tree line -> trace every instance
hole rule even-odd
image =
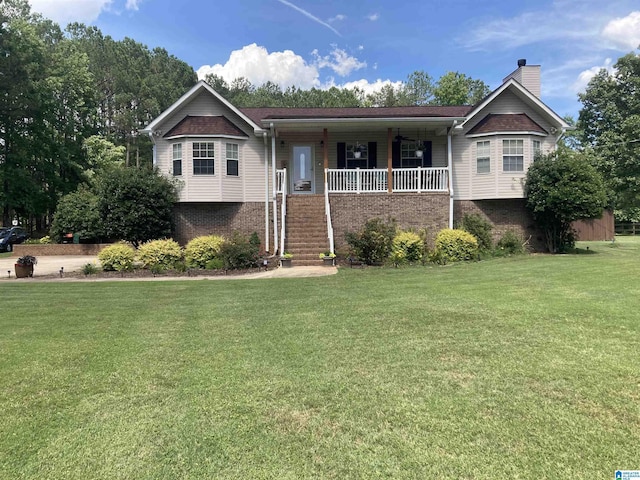
[[[214,89],[233,104],[239,107],[286,107],[290,108],[301,107],[307,108],[318,107],[382,107],[436,105],[474,105],[491,92],[489,86],[482,81],[458,72],[449,72],[440,77],[437,81],[424,70],[412,72],[401,85],[385,84],[378,91],[367,94],[362,88],[343,88],[333,87],[326,89],[315,88],[304,90],[294,86],[284,89],[271,81],[259,86],[253,85],[248,79],[241,77],[229,82],[219,76],[212,74],[207,75],[205,79]]]
[[[150,166],[152,150],[150,140],[137,132],[165,109],[198,80],[192,67],[160,48],[151,49],[129,38],[118,41],[101,33],[99,29],[76,23],[69,25],[65,31],[53,22],[31,12],[27,0],[4,0],[0,5],[0,204],[3,225],[9,225],[14,218],[36,230],[46,230],[61,197],[76,190],[95,169],[96,157],[89,154],[86,141],[96,135],[115,145],[124,147],[124,165]]]

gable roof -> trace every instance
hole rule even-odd
[[[534,132],[546,135],[549,133],[545,130],[525,113],[517,114],[488,114],[469,131],[467,135],[481,134],[501,132]]]
[[[255,133],[259,133],[264,130],[251,119],[244,114],[221,95],[215,91],[212,87],[203,80],[201,80],[179,99],[144,128],[140,131],[146,133],[151,133],[156,130],[159,124],[170,116],[182,106],[197,96],[200,92],[204,90],[208,92],[253,128]]]
[[[176,125],[168,132],[164,136],[164,138],[191,135],[197,136],[208,135],[219,135],[224,136],[248,138],[248,135],[224,116],[190,116],[188,115]]]
[[[466,119],[462,124],[462,128],[466,124],[484,109],[489,104],[507,89],[511,90],[515,94],[523,101],[538,111],[549,119],[550,123],[554,124],[558,128],[569,130],[573,128],[563,119],[547,106],[539,99],[517,81],[510,77],[508,80],[473,107]]]

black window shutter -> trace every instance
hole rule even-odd
[[[396,141],[392,143],[392,167],[395,168],[400,168],[401,166],[401,143],[398,141]]]
[[[432,167],[432,141],[424,141],[423,166],[424,167]]]
[[[377,168],[377,143],[375,142],[368,142],[368,168]]]
[[[344,142],[338,142],[337,145],[337,168],[340,169],[345,169],[346,167],[346,143]]]

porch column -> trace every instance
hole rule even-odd
[[[452,178],[452,164],[453,160],[452,153],[452,138],[453,126],[447,129],[447,157],[448,163],[447,167],[448,171],[448,183],[450,199],[449,200],[449,228],[452,229],[454,228],[454,196]]]
[[[328,132],[327,128],[323,128],[323,153],[324,175],[324,180],[325,186],[327,183],[327,169],[329,168],[328,147]]]
[[[393,174],[392,171],[392,145],[393,137],[392,128],[388,128],[388,133],[387,137],[388,143],[387,158],[388,180],[387,178],[388,188],[388,193],[392,193]]]

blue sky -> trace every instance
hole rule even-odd
[[[295,85],[302,88],[357,85],[368,92],[386,83],[402,82],[412,71],[423,70],[436,79],[448,71],[457,71],[484,81],[493,88],[499,86],[503,77],[515,69],[517,59],[526,58],[528,63],[542,65],[542,99],[558,113],[577,116],[580,106],[576,95],[600,68],[611,68],[618,57],[637,49],[640,44],[640,3],[636,0],[459,0],[451,2],[442,0],[375,0],[233,0],[229,1],[165,0],[30,0],[33,9],[63,25],[73,20],[97,26],[105,34],[118,39],[128,36],[152,48],[159,46],[188,63],[202,75],[210,71],[231,80],[242,75],[258,86],[269,79],[283,86]]]

